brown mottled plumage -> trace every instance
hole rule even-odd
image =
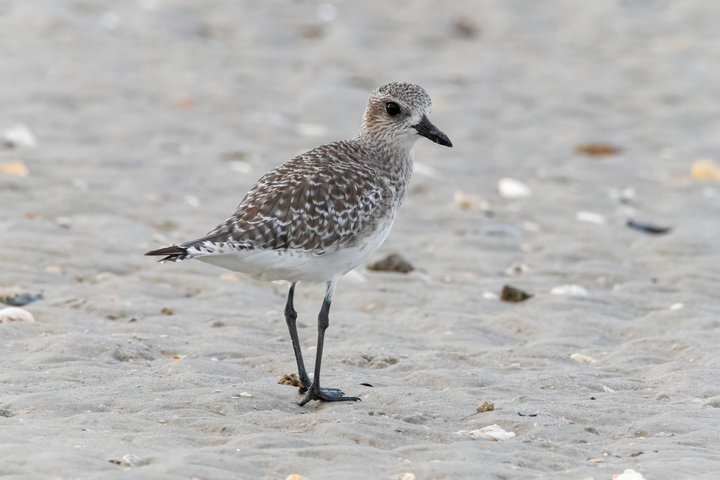
[[[442,145],[452,146],[448,138],[427,119],[432,102],[421,86],[405,83],[390,83],[379,88],[370,95],[359,135],[353,140],[340,141],[315,148],[268,172],[249,191],[231,217],[203,237],[177,245],[149,252],[146,255],[164,255],[163,261],[178,261],[193,258],[229,269],[243,272],[260,279],[283,279],[292,282],[285,311],[295,351],[301,382],[307,394],[301,404],[313,399],[326,401],[355,400],[355,397],[344,397],[339,390],[319,389],[319,376],[323,337],[333,291],[340,277],[366,260],[382,243],[389,233],[405,194],[412,171],[412,147],[420,135]],[[299,281],[327,281],[328,287],[319,319],[320,328],[314,383],[310,382],[305,371],[295,325],[295,315],[292,303],[295,284]]]

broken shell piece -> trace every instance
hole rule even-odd
[[[471,211],[486,211],[490,210],[490,204],[480,196],[460,191],[455,191],[453,197],[455,205],[462,210]]]
[[[579,353],[574,353],[570,355],[570,358],[574,360],[579,363],[595,363],[598,361],[597,360],[589,356]]]
[[[287,476],[285,480],[308,480],[307,477],[303,476],[299,474],[291,474]]]
[[[3,136],[3,140],[5,145],[12,148],[21,147],[25,147],[32,148],[37,146],[37,139],[30,129],[23,124],[16,124],[16,125],[4,131]]]
[[[413,473],[409,472],[403,472],[393,475],[392,478],[394,480],[415,480],[416,476]]]
[[[516,433],[506,431],[496,424],[494,424],[483,428],[471,431],[461,431],[457,433],[470,435],[471,438],[476,439],[487,439],[495,441],[503,441],[515,437]]]
[[[34,322],[35,320],[32,314],[28,311],[22,308],[16,307],[9,307],[0,309],[0,323],[21,322]]]
[[[627,469],[621,474],[613,474],[612,477],[613,480],[646,480],[641,473],[636,471],[633,469]]]
[[[26,177],[29,173],[27,168],[22,161],[18,161],[2,162],[0,164],[0,173],[7,175],[13,176]]]
[[[577,145],[575,149],[575,153],[580,155],[593,156],[604,156],[615,155],[621,153],[622,149],[618,147],[611,144],[605,143],[588,143],[586,144]]]
[[[693,179],[704,180],[720,180],[720,167],[711,160],[706,159],[704,160],[700,160],[694,163],[691,168],[691,176]]]
[[[2,303],[16,307],[20,307],[38,300],[43,298],[42,293],[35,294],[26,292],[18,292],[16,293],[11,293],[5,294],[0,296],[0,303]]]
[[[521,263],[515,263],[509,267],[505,270],[505,274],[509,276],[518,276],[528,272],[530,269],[527,264]]]
[[[564,284],[552,288],[550,293],[554,295],[571,296],[587,296],[589,292],[585,288],[579,285],[573,284]]]
[[[603,225],[607,222],[604,216],[593,212],[584,211],[580,211],[576,213],[576,220],[589,223],[593,223],[599,225]]]
[[[505,198],[522,198],[531,196],[531,191],[530,187],[516,179],[505,177],[498,180],[498,191],[501,196]]]
[[[499,300],[499,295],[493,292],[485,291],[482,294],[482,298],[486,300]]]
[[[664,234],[669,233],[672,229],[672,227],[667,227],[654,225],[647,223],[640,222],[632,219],[627,219],[627,226],[631,228],[645,233],[652,234]]]

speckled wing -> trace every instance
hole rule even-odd
[[[253,249],[298,250],[320,254],[335,248],[353,245],[363,234],[372,230],[383,215],[381,210],[391,202],[383,201],[384,181],[377,177],[372,167],[356,159],[368,154],[352,142],[337,142],[316,148],[267,173],[247,194],[231,217],[202,238],[180,246],[198,251],[194,254],[212,253],[217,250],[242,250]]]

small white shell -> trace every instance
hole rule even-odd
[[[399,473],[392,476],[392,480],[415,480],[416,477],[414,473],[408,472],[401,472],[403,473]]]
[[[551,289],[550,293],[554,295],[571,296],[587,296],[589,292],[585,288],[579,285],[573,284],[563,284],[555,287]]]
[[[574,360],[579,363],[595,363],[598,361],[597,360],[589,356],[579,353],[574,353],[570,355],[570,358]]]
[[[613,480],[646,480],[641,473],[636,471],[633,469],[627,469],[621,474],[613,474]]]
[[[597,213],[585,211],[580,211],[576,213],[576,220],[589,223],[593,223],[598,225],[602,225],[606,224],[606,218],[602,215]]]
[[[0,323],[19,322],[34,322],[35,320],[33,316],[29,311],[22,308],[16,307],[9,307],[0,309]]]
[[[30,129],[23,124],[19,123],[8,129],[3,132],[3,137],[5,144],[14,147],[25,147],[32,148],[37,146],[37,139]]]
[[[519,180],[507,177],[503,177],[498,182],[498,191],[501,196],[505,198],[520,198],[529,197],[531,194],[531,188]]]
[[[460,431],[459,434],[466,434],[475,439],[487,439],[497,441],[503,441],[515,437],[516,433],[506,431],[496,424],[494,424],[483,428],[471,431]]]

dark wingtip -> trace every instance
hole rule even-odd
[[[144,255],[149,256],[161,256],[159,255],[165,256],[180,255],[186,253],[186,249],[176,245],[146,252]]]

